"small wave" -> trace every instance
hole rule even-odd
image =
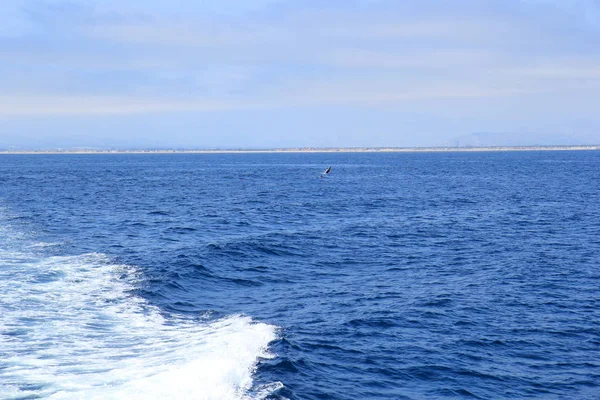
[[[374,317],[372,318],[361,318],[353,319],[345,324],[352,327],[372,327],[382,329],[394,327],[398,325],[397,321],[387,318]]]
[[[169,213],[165,211],[160,211],[160,210],[158,211],[154,211],[148,212],[147,216],[148,215],[157,216],[168,216],[169,214]]]
[[[272,257],[302,257],[306,256],[305,251],[299,247],[291,245],[287,240],[286,242],[285,236],[279,235],[261,235],[254,237],[234,238],[229,240],[225,240],[217,243],[210,243],[206,245],[206,249],[209,253],[226,255],[234,257],[251,258]]]
[[[183,234],[185,234],[197,231],[196,230],[196,229],[192,227],[180,226],[177,226],[169,228],[165,231],[172,233]]]
[[[39,242],[28,245],[31,248],[39,248],[43,249],[44,248],[48,248],[60,246],[63,244],[61,243],[50,243]]]
[[[238,285],[243,286],[263,286],[263,283],[259,281],[247,279],[239,278],[228,278],[222,277],[221,279],[232,282]]]
[[[278,371],[283,370],[286,372],[290,372],[295,373],[299,371],[294,362],[290,360],[279,360],[272,363],[265,363],[261,366],[263,372],[267,371],[276,370]]]

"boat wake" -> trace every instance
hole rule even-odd
[[[141,274],[136,267],[116,264],[106,255],[94,253],[75,256],[41,256],[34,251],[43,245],[16,246],[23,238],[2,227],[0,243],[0,399],[44,398],[57,399],[182,399],[260,399],[283,387],[278,381],[258,388],[253,383],[253,374],[260,358],[272,358],[267,345],[277,337],[276,327],[253,321],[249,316],[234,315],[218,320],[182,318],[166,315],[133,292]]]

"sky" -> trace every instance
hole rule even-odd
[[[411,1],[355,0],[0,0],[0,149],[109,148],[213,148],[483,146],[600,144],[600,0],[418,0]]]

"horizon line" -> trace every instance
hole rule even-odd
[[[118,148],[93,148],[77,147],[65,149],[61,148],[49,149],[4,149],[0,150],[0,154],[225,154],[248,153],[331,153],[342,152],[346,153],[359,152],[385,152],[389,153],[394,152],[465,152],[488,151],[552,151],[585,150],[600,150],[600,144],[595,145],[539,145],[517,146],[440,146],[406,147],[389,146],[373,147],[296,147],[274,148],[226,148],[222,149],[208,148],[185,149],[181,148],[134,148],[130,149]]]

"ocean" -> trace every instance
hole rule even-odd
[[[600,399],[600,151],[526,151],[522,152],[192,154],[0,155],[0,399],[338,399]],[[321,176],[329,165],[332,173]]]

